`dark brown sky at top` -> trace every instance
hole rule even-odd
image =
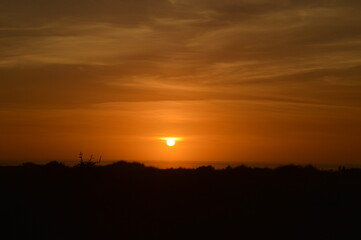
[[[361,140],[361,24],[361,1],[300,1],[230,0],[226,1],[206,0],[72,1],[50,1],[0,0],[0,149],[2,161],[61,159],[72,159],[80,151],[102,153],[110,159],[153,160],[176,161],[180,160],[318,163],[322,162],[343,163],[361,163],[359,144]],[[167,136],[177,136],[183,139],[171,152],[157,138]]]

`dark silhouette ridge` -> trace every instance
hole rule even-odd
[[[132,163],[121,161],[110,165],[82,164],[72,167],[67,166],[59,162],[53,162],[43,165],[27,163],[20,166],[0,167],[0,174],[2,221],[0,239],[215,239],[358,239],[361,235],[361,169],[347,169],[341,166],[338,171],[322,171],[311,166],[288,165],[273,169],[265,168],[254,168],[243,166],[215,170],[212,166],[205,166],[194,169],[159,169],[134,162]]]

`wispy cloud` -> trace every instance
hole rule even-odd
[[[360,91],[357,76],[361,60],[361,35],[359,29],[361,18],[357,13],[361,8],[359,1],[286,1],[278,2],[262,0],[252,1],[200,1],[195,0],[159,1],[146,0],[138,1],[104,1],[100,2],[78,1],[64,1],[58,2],[41,0],[34,4],[22,0],[10,1],[3,0],[1,9],[0,40],[0,79],[2,107],[20,105],[59,104],[69,108],[74,104],[93,104],[98,102],[228,99],[283,99],[293,101],[309,101],[327,104],[358,105],[361,100],[357,97]]]

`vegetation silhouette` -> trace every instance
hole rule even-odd
[[[56,161],[43,165],[28,163],[18,166],[0,166],[1,202],[2,209],[1,216],[3,222],[0,233],[0,239],[215,239],[358,239],[361,235],[361,170],[341,167],[336,171],[317,169],[311,166],[288,165],[273,169],[265,168],[253,168],[244,166],[215,169],[211,166],[205,166],[194,169],[160,169],[145,166],[141,163],[120,161],[109,165],[97,165],[91,156],[90,161],[81,159],[78,165],[70,167]]]
[[[92,153],[87,161],[83,159],[83,154],[81,151],[79,154],[79,158],[80,160],[78,164],[74,166],[77,167],[93,167],[97,164],[101,163],[102,157],[103,156],[100,156],[98,161],[94,161],[94,157]]]

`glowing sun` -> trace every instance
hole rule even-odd
[[[169,138],[167,139],[166,140],[166,144],[171,147],[175,145],[176,141],[174,138]]]
[[[184,139],[180,137],[159,137],[158,140],[161,140],[162,142],[166,141],[165,142],[168,147],[173,147],[178,141],[182,141]]]

